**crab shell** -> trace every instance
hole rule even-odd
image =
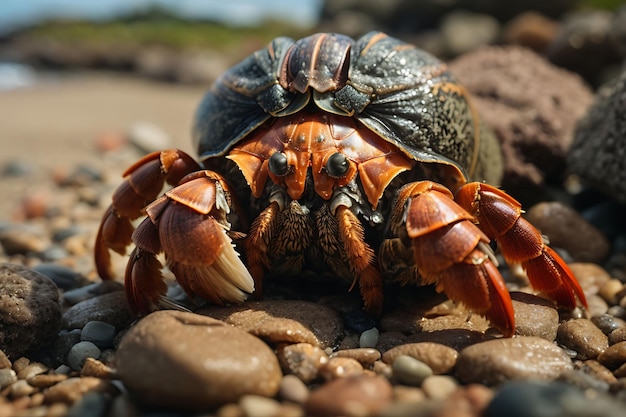
[[[275,38],[267,47],[251,55],[222,75],[205,96],[196,113],[193,138],[195,148],[202,160],[225,155],[237,144],[269,120],[296,114],[311,105],[330,114],[350,117],[394,146],[409,158],[421,163],[429,178],[455,190],[470,180],[486,181],[491,184],[499,184],[502,173],[502,158],[497,140],[483,125],[469,101],[468,93],[447,70],[445,65],[435,57],[408,44],[379,32],[372,32],[355,41],[345,35],[320,33],[295,41],[286,37]]]

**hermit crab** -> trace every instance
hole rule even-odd
[[[124,254],[128,245],[135,243],[125,272],[125,288],[131,309],[141,314],[167,305],[162,258],[186,293],[218,304],[241,303],[252,293],[261,294],[264,280],[278,275],[298,277],[303,270],[323,271],[358,286],[365,310],[378,314],[383,307],[383,282],[433,284],[449,298],[484,316],[507,337],[515,330],[512,302],[494,257],[493,241],[507,263],[523,266],[533,287],[566,309],[587,304],[582,289],[565,262],[546,243],[539,231],[523,218],[520,203],[495,186],[501,178],[502,164],[498,144],[482,125],[464,89],[436,57],[377,31],[355,40],[339,34],[320,33],[296,41],[282,36],[222,74],[202,100],[195,117],[194,142],[201,163],[178,149],[149,154],[130,167],[104,215],[95,243],[95,262],[102,279],[112,279],[109,250]],[[135,229],[132,220],[145,216]],[[161,194],[166,182],[172,186]]]

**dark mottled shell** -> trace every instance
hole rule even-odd
[[[290,115],[313,103],[323,111],[353,117],[417,161],[435,164],[432,171],[435,177],[451,187],[470,178],[498,182],[501,168],[498,146],[492,136],[487,134],[469,103],[466,92],[446,69],[443,63],[431,55],[408,44],[379,32],[372,32],[355,41],[342,34],[316,34],[295,42],[288,38],[276,38],[265,48],[248,57],[221,76],[204,98],[196,114],[194,137],[196,148],[202,159],[226,154],[232,146],[270,118]]]

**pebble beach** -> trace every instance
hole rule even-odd
[[[93,249],[97,227],[126,168],[147,153],[175,147],[192,154],[190,131],[195,109],[209,85],[205,83],[173,83],[109,71],[38,72],[32,85],[0,92],[0,289],[0,417],[157,417],[298,417],[303,416],[456,417],[565,417],[626,416],[626,225],[621,217],[626,199],[622,183],[612,179],[625,173],[623,163],[626,98],[626,72],[598,90],[588,86],[577,74],[566,72],[525,49],[492,47],[451,60],[450,66],[474,96],[478,108],[502,142],[508,171],[502,186],[525,202],[525,216],[542,231],[567,262],[584,290],[589,307],[564,311],[532,291],[523,271],[500,264],[515,307],[515,337],[504,338],[482,317],[459,307],[431,288],[405,287],[389,291],[383,316],[376,319],[362,312],[359,294],[337,284],[337,288],[286,286],[269,283],[266,299],[228,307],[217,307],[186,296],[169,271],[165,271],[169,297],[190,311],[161,310],[138,320],[128,308],[122,282],[127,256],[113,256],[113,267],[120,281],[101,281],[94,268]],[[584,145],[599,135],[610,145],[596,153]],[[531,87],[517,70],[520,61],[535,63],[527,75]],[[597,166],[610,167],[612,178],[602,178]],[[515,77],[517,89],[507,89],[508,77]],[[499,68],[498,80],[484,68]]]

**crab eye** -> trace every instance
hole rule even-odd
[[[280,152],[274,152],[269,158],[268,163],[269,171],[273,174],[277,176],[282,176],[286,175],[289,171],[289,167],[287,157],[284,153]]]
[[[329,176],[337,178],[344,176],[348,172],[349,164],[347,158],[342,154],[337,152],[331,155],[328,160],[326,166],[326,170]]]

